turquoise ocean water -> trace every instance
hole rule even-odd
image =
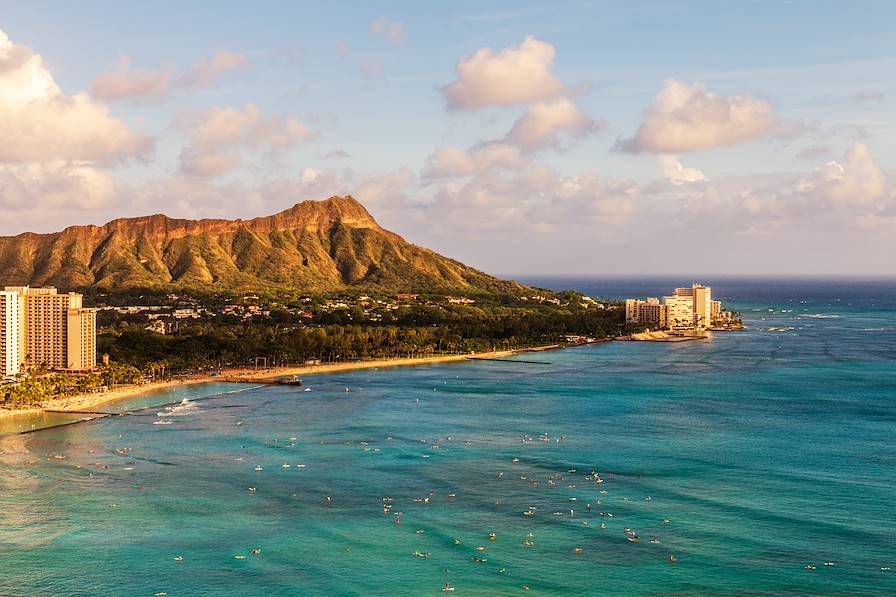
[[[531,595],[896,594],[896,283],[729,281],[713,283],[715,294],[743,311],[749,330],[715,334],[710,341],[669,344],[619,342],[517,357],[521,362],[475,362],[308,377],[304,389],[211,384],[142,397],[119,409],[187,400],[186,404],[0,438],[0,595],[437,595],[448,582],[459,596],[519,594],[528,585]],[[539,281],[602,295],[661,294],[671,282]],[[767,327],[793,327],[792,332],[767,332]]]

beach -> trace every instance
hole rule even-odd
[[[131,398],[149,392],[181,386],[207,382],[212,379],[207,376],[193,376],[189,377],[134,385],[119,386],[104,392],[77,394],[53,399],[37,405],[21,408],[0,408],[0,418],[13,417],[38,413],[49,410],[56,411],[75,412],[92,410],[102,405],[124,399]]]
[[[440,363],[458,362],[473,359],[487,359],[502,358],[525,352],[535,352],[560,348],[558,344],[531,348],[463,354],[441,355],[405,358],[380,359],[260,369],[244,368],[223,370],[218,374],[205,374],[185,376],[163,381],[134,385],[119,386],[104,392],[71,395],[46,401],[38,405],[21,408],[0,408],[0,418],[37,414],[43,411],[88,412],[98,410],[104,405],[150,392],[187,385],[214,382],[242,382],[249,383],[282,377],[334,373],[366,369],[424,365]]]

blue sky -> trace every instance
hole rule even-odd
[[[86,3],[0,3],[0,28],[13,48],[25,48],[55,81],[61,99],[86,94],[92,117],[65,112],[84,126],[51,138],[106,139],[101,147],[76,141],[44,155],[38,150],[0,153],[0,234],[54,230],[69,224],[102,223],[110,218],[159,212],[181,217],[250,217],[282,210],[297,201],[351,192],[384,224],[414,241],[497,273],[729,273],[896,274],[889,254],[896,250],[896,195],[894,191],[896,6],[889,2],[709,2],[516,2],[258,3],[228,2]],[[4,108],[11,123],[18,110],[56,109],[43,98],[0,98],[0,134]],[[532,72],[514,72],[517,57],[549,57],[538,72],[545,84],[527,88]],[[244,127],[231,138],[216,129],[215,110]],[[209,73],[202,83],[177,83],[193,71]],[[21,65],[7,57],[9,67],[0,69],[0,84]],[[134,84],[143,75],[157,84],[150,93]],[[27,127],[11,124],[6,139],[27,134]],[[114,92],[97,85],[103,75],[113,75]],[[482,77],[475,80],[473,57],[481,55]],[[483,149],[505,152],[491,165]],[[453,84],[464,91],[449,108]],[[471,81],[461,74],[464,61],[471,65]],[[221,52],[221,69],[208,65]],[[109,111],[104,121],[92,108]]]

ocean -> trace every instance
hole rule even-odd
[[[711,340],[680,343],[616,342],[514,357],[517,362],[483,361],[308,376],[304,388],[212,384],[169,390],[117,405],[121,409],[152,406],[135,414],[0,437],[0,595],[438,595],[447,584],[462,595],[584,595],[827,595],[896,594],[896,282],[891,281],[702,279],[727,306],[742,312],[747,330],[712,334]],[[541,279],[524,281],[612,298],[661,295],[691,280],[609,280]]]

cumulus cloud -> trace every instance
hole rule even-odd
[[[619,150],[636,153],[645,152],[676,154],[714,147],[727,146],[754,140],[770,132],[778,123],[772,107],[767,101],[747,95],[722,96],[709,92],[700,82],[690,85],[674,80],[667,80],[656,98],[655,104],[646,110],[641,125],[633,137],[619,140],[615,146]]]
[[[179,77],[176,83],[178,87],[187,88],[202,88],[211,86],[219,77],[228,72],[247,67],[248,59],[244,53],[221,50],[217,50],[211,58],[193,64]]]
[[[638,186],[631,181],[605,179],[593,173],[566,176],[551,168],[541,165],[532,165],[525,169],[507,172],[485,171],[461,183],[454,180],[445,180],[438,185],[433,200],[423,205],[428,213],[435,215],[441,226],[458,233],[470,229],[505,230],[512,228],[528,232],[558,227],[574,228],[601,223],[620,223],[626,220],[634,209],[639,192]],[[470,218],[470,213],[476,213],[476,218]]]
[[[312,138],[312,132],[295,116],[289,116],[264,118],[256,105],[249,102],[243,109],[214,107],[204,113],[196,124],[191,135],[191,144],[199,149],[210,150],[241,144],[245,144],[274,149],[281,149]]]
[[[64,95],[40,56],[24,46],[12,43],[4,32],[0,31],[0,156],[0,162],[12,162],[66,160],[81,162],[94,161],[114,161],[147,154],[154,146],[147,136],[133,132],[124,122],[111,116],[107,107],[84,94]]]
[[[439,148],[427,158],[427,162],[423,174],[424,178],[429,179],[470,176],[474,174],[496,169],[520,168],[526,164],[526,160],[521,153],[518,147],[506,143],[496,142],[491,142],[476,146],[468,150],[452,146]]]
[[[227,153],[204,152],[193,147],[184,147],[180,155],[180,170],[182,174],[191,177],[211,177],[223,174],[235,168],[242,162],[238,155]]]
[[[105,206],[112,202],[115,192],[115,184],[112,178],[102,171],[82,163],[59,161],[52,162],[11,165],[0,168],[0,209],[16,209],[27,210],[37,208],[41,210],[76,207],[85,210],[94,210]]]
[[[111,101],[129,98],[158,98],[166,96],[169,92],[172,76],[171,71],[149,71],[137,69],[130,69],[130,58],[122,55],[117,62],[114,72],[99,75],[93,82],[91,90],[93,97],[106,101]]]
[[[567,88],[551,71],[556,51],[554,46],[528,35],[521,44],[506,48],[497,53],[490,48],[479,49],[472,57],[463,57],[456,66],[457,81],[441,88],[449,109],[473,109],[491,106],[503,106],[536,102],[555,99],[566,94]]]
[[[772,173],[726,178],[698,185],[672,186],[675,190],[672,194],[662,195],[667,190],[657,186],[653,189],[662,200],[654,205],[664,205],[671,210],[668,216],[694,224],[704,223],[713,228],[724,227],[747,230],[769,227],[808,226],[807,222],[829,218],[838,224],[855,222],[857,218],[885,214],[895,205],[891,196],[895,189],[888,189],[885,177],[871,156],[867,146],[857,143],[850,148],[841,162],[832,161],[809,172],[799,173]]]
[[[358,197],[362,197],[364,202],[373,205],[381,204],[391,198],[398,197],[405,203],[408,199],[404,192],[416,185],[416,177],[409,168],[401,168],[394,171],[379,175],[369,175],[352,185],[351,195]]]
[[[861,143],[855,143],[846,153],[843,165],[833,160],[817,170],[816,183],[827,196],[836,203],[845,204],[868,204],[884,195],[886,191],[886,182],[883,174],[871,156],[868,147]]]
[[[554,101],[534,104],[516,121],[506,137],[507,141],[529,151],[560,145],[560,135],[565,134],[572,138],[580,138],[599,130],[602,125],[588,117],[585,113],[565,97]]]
[[[239,165],[240,159],[226,150],[241,147],[247,147],[275,152],[289,148],[314,136],[308,127],[295,116],[277,116],[265,118],[254,104],[248,103],[242,110],[230,107],[214,107],[199,115],[182,114],[174,120],[181,126],[191,127],[190,143],[181,153],[181,173],[190,176],[216,176],[224,173]]]
[[[371,22],[370,27],[371,33],[383,37],[393,44],[398,44],[404,41],[406,37],[405,29],[402,23],[398,22],[390,21],[384,18]]]
[[[312,184],[321,178],[321,171],[310,167],[302,170],[302,171],[299,177],[300,182],[304,184]]]
[[[478,144],[466,150],[455,146],[440,147],[428,157],[422,173],[423,180],[470,176],[493,170],[521,169],[530,165],[530,159],[535,152],[550,147],[557,148],[561,147],[561,138],[577,139],[597,131],[603,126],[590,118],[568,99],[562,98],[554,101],[533,104],[518,118],[503,139],[496,139]]]
[[[707,180],[703,173],[699,169],[684,167],[677,157],[670,155],[660,155],[658,158],[664,177],[672,183],[677,185],[694,182],[703,182]]]

